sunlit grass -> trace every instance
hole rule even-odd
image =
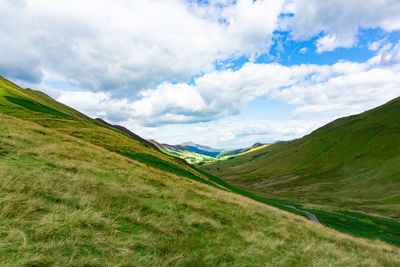
[[[2,266],[158,266],[167,265],[204,266],[263,266],[268,265],[291,266],[354,266],[358,265],[375,266],[392,266],[400,264],[400,249],[385,243],[361,239],[342,234],[285,212],[219,188],[219,181],[199,170],[194,169],[181,160],[173,158],[133,140],[121,132],[103,126],[74,110],[51,99],[45,95],[31,90],[23,90],[5,80],[0,79],[0,261]],[[5,96],[26,100],[10,102]]]
[[[286,266],[345,265],[391,266],[400,264],[400,250],[379,241],[367,241],[344,235],[310,222],[304,219],[253,201],[249,199],[149,167],[118,154],[73,137],[21,120],[1,115],[0,145],[6,153],[0,157],[0,236],[0,260],[4,266],[39,265],[112,265],[123,264],[148,265],[223,265],[258,266],[267,264]]]

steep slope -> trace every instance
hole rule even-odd
[[[138,135],[134,133],[128,129],[122,126],[118,125],[113,125],[107,122],[100,118],[96,118],[95,120],[109,127],[114,128],[129,135],[133,139],[138,141],[146,146],[152,147],[153,148],[157,150],[159,149],[158,146],[147,140],[142,138]]]
[[[247,188],[263,196],[288,199],[303,203],[312,203],[321,205],[325,208],[345,208],[368,213],[400,218],[400,98],[396,98],[384,105],[369,111],[356,115],[339,119],[325,126],[302,138],[288,142],[281,142],[259,150],[236,157],[230,160],[212,163],[202,167],[207,171],[232,183],[243,188]]]
[[[23,89],[1,77],[0,78],[0,103],[1,113],[18,117],[61,132],[68,135],[81,139],[108,150],[141,162],[147,165],[161,169],[196,180],[203,180],[210,184],[214,184],[205,176],[189,166],[187,163],[179,159],[171,157],[155,149],[149,149],[149,145],[134,138],[130,134],[92,119],[75,110],[55,101],[43,93],[29,89]]]
[[[46,105],[39,99],[25,96],[24,91],[3,80],[0,84],[0,213],[0,262],[6,266],[60,266],[173,265],[219,265],[260,266],[266,264],[284,266],[318,266],[341,265],[395,266],[400,264],[400,249],[378,241],[369,241],[348,236],[301,218],[206,184],[203,179],[201,183],[159,168],[154,168],[124,155],[120,151],[139,151],[173,164],[173,160],[139,143],[122,133],[97,124],[90,119],[60,104],[61,110],[56,102]],[[124,150],[120,150],[118,144],[107,145],[110,135],[119,140]],[[16,90],[12,97],[19,99],[9,103],[7,97]]]

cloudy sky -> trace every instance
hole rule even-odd
[[[272,142],[300,137],[336,118],[364,111],[382,104],[400,95],[400,1],[396,0],[234,0],[56,0],[0,0],[0,74],[24,87],[42,90],[54,98],[92,117],[100,117],[110,122],[123,125],[144,137],[172,144],[190,141],[222,148],[248,146],[255,142]]]

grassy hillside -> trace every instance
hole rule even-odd
[[[46,102],[34,92],[29,94],[3,79],[0,83],[0,236],[0,261],[3,266],[70,266],[191,265],[214,266],[219,265],[250,266],[272,265],[285,266],[357,266],[394,266],[400,264],[400,249],[379,241],[368,241],[346,235],[285,212],[206,184],[208,176],[177,163],[171,158],[144,146],[120,132],[98,125],[83,115],[56,102]],[[155,165],[143,164],[144,160],[137,155],[152,155],[152,160],[167,166],[176,166],[203,179],[201,183]],[[121,143],[109,142],[112,136],[117,137]],[[10,102],[8,97],[15,97]]]
[[[218,154],[217,158],[224,160],[225,159],[232,159],[237,156],[240,156],[244,154],[253,152],[255,151],[266,147],[270,145],[268,144],[263,144],[257,143],[247,148],[238,149],[230,150],[227,149],[222,151],[220,154]]]
[[[46,95],[38,91],[22,89],[10,82],[0,77],[0,105],[1,113],[21,118],[28,121],[34,122],[42,126],[54,129],[63,133],[86,141],[106,149],[136,160],[154,167],[163,169],[176,174],[181,175],[198,180],[204,180],[209,183],[208,178],[192,168],[182,160],[168,156],[160,151],[152,148],[147,144],[131,138],[129,134],[121,131],[113,127],[109,127],[80,113],[75,110],[55,101]]]
[[[309,208],[338,209],[347,209],[377,215],[400,219],[400,97],[384,105],[361,114],[339,119],[325,126],[302,138],[287,142],[280,143],[224,161],[217,162],[203,166],[205,170],[233,184],[250,190],[260,195],[275,198],[288,199],[304,204]]]
[[[148,147],[151,147],[157,150],[160,148],[153,143],[147,140],[142,138],[136,134],[132,132],[128,129],[122,126],[118,125],[113,125],[107,122],[100,118],[96,118],[95,120],[100,123],[111,128],[116,129],[124,133],[125,133],[133,139],[143,144]]]

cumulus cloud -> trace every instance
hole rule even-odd
[[[69,105],[93,117],[101,117],[115,123],[121,124],[146,137],[170,143],[179,143],[183,141],[192,141],[222,147],[235,147],[246,146],[257,141],[271,142],[279,140],[288,140],[299,137],[336,118],[364,111],[382,104],[400,95],[400,42],[394,45],[389,43],[382,46],[375,56],[363,63],[357,63],[344,61],[331,65],[305,65],[285,66],[278,64],[262,64],[248,63],[238,70],[222,70],[209,73],[195,79],[193,84],[165,82],[153,89],[142,91],[138,100],[118,99],[112,98],[109,93],[79,92],[70,92],[60,91],[57,100]],[[260,96],[274,99],[293,105],[292,118],[286,121],[256,120],[233,121],[224,119],[218,120],[228,115],[237,114],[250,101]]]
[[[238,70],[225,70],[212,72],[195,79],[194,85],[165,83],[153,90],[143,91],[141,100],[132,103],[132,115],[151,125],[158,125],[168,123],[192,123],[202,121],[216,120],[227,115],[238,114],[243,107],[250,101],[260,96],[268,96],[295,106],[293,116],[304,117],[318,115],[336,116],[354,113],[382,104],[390,99],[400,95],[400,43],[390,48],[382,48],[376,56],[364,63],[340,62],[330,66],[308,65],[285,66],[277,64],[262,64],[248,63]]]
[[[357,44],[359,28],[380,28],[387,32],[400,30],[400,2],[393,0],[320,1],[316,0],[223,0],[201,1],[167,0],[130,1],[124,0],[81,1],[75,0],[0,0],[0,74],[28,87],[44,89],[59,100],[93,117],[102,117],[112,122],[134,127],[147,136],[164,136],[159,132],[195,123],[209,127],[209,131],[197,129],[200,135],[208,136],[213,131],[218,132],[218,141],[227,144],[233,140],[253,140],[257,135],[272,140],[297,137],[313,128],[316,124],[301,128],[294,122],[253,121],[249,122],[209,123],[239,113],[249,102],[258,97],[267,97],[293,105],[292,116],[304,124],[317,114],[331,118],[358,112],[381,104],[400,94],[400,44],[391,44],[387,38],[370,43],[368,47],[377,55],[362,64],[342,61],[332,65],[313,65],[309,64],[286,66],[275,63],[254,63],[259,55],[267,54],[276,30],[287,30],[295,41],[316,38],[317,53],[334,50],[338,47],[351,47]],[[77,89],[73,91],[60,91],[47,86],[52,82],[62,81]],[[229,69],[229,61],[243,56],[250,61],[239,68]],[[267,128],[257,128],[256,123],[266,124]],[[268,127],[281,129],[273,134]],[[304,46],[298,53],[309,53]],[[275,41],[283,45],[277,33]],[[286,134],[284,128],[293,129]],[[216,65],[224,67],[216,71]],[[170,138],[178,133],[176,129]],[[279,16],[283,13],[292,15]]]
[[[318,52],[331,51],[339,47],[351,47],[357,44],[357,34],[360,28],[380,28],[386,31],[400,30],[400,2],[396,0],[354,0],[350,1],[344,0],[327,1],[313,0],[290,0],[285,7],[284,13],[293,15],[284,18],[281,22],[282,29],[290,30],[292,35],[295,40],[306,40],[321,33],[322,35],[316,42]]]
[[[283,0],[246,1],[246,0],[217,2],[194,9],[189,2],[178,0],[151,0],[147,1],[105,0],[101,1],[95,0],[80,1],[76,0],[30,0],[20,1],[0,0],[0,65],[2,74],[10,78],[39,83],[44,79],[49,80],[55,79],[65,81],[79,88],[94,91],[107,91],[112,93],[114,97],[135,97],[139,90],[154,87],[164,81],[186,81],[196,74],[213,70],[216,61],[234,57],[245,56],[253,57],[267,49],[281,11]]]
[[[179,83],[174,84],[166,82],[161,84],[154,89],[141,91],[139,100],[131,101],[127,99],[114,99],[103,93],[63,92],[58,100],[90,114],[100,111],[106,114],[108,118],[118,122],[124,121],[128,118],[138,121],[143,126],[157,126],[169,124],[181,124],[194,123],[217,120],[226,116],[238,114],[250,101],[260,96],[272,98],[289,104],[294,107],[292,114],[295,118],[311,118],[317,116],[323,116],[331,118],[352,114],[380,105],[400,95],[400,42],[395,45],[387,45],[381,48],[374,57],[364,63],[357,63],[344,61],[331,65],[305,65],[284,66],[276,63],[266,64],[247,63],[241,68],[237,70],[230,69],[211,72],[195,79],[193,84]]]

